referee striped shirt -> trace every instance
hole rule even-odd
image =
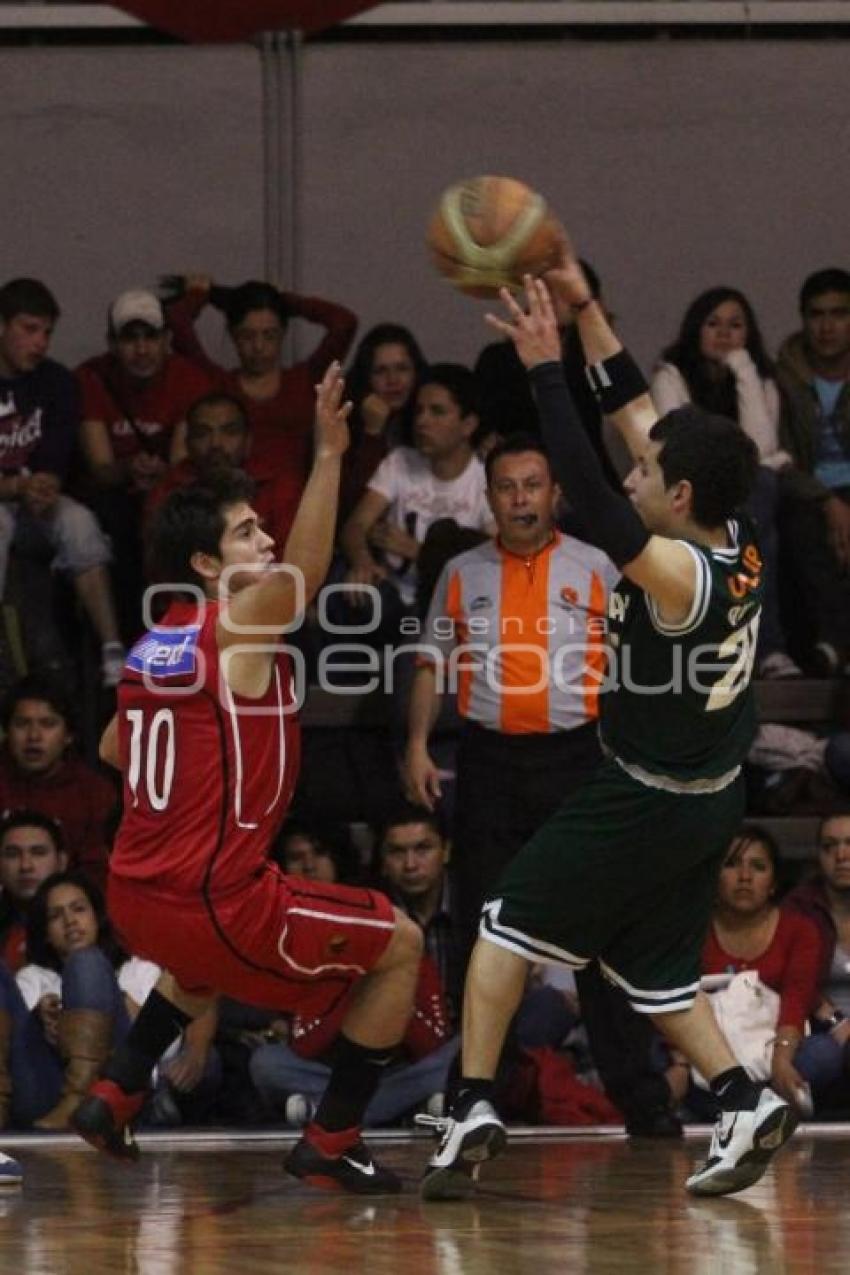
[[[551,541],[532,556],[511,553],[497,541],[489,541],[448,561],[434,591],[424,631],[428,649],[420,654],[420,662],[436,663],[446,676],[441,688],[456,693],[460,715],[486,728],[508,734],[540,734],[573,729],[597,718],[599,689],[605,673],[607,597],[620,575],[602,551],[556,531]]]

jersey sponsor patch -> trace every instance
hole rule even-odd
[[[154,677],[173,677],[194,676],[196,668],[196,651],[201,625],[197,625],[178,630],[153,628],[134,645],[127,658],[126,667],[132,671]]]

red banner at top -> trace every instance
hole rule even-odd
[[[374,0],[322,0],[117,0],[118,6],[159,30],[190,42],[207,43],[245,40],[261,32],[284,29],[298,29],[307,34],[313,34],[333,26],[358,12],[372,7]]]

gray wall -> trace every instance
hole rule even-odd
[[[805,272],[825,264],[848,264],[846,219],[850,181],[845,171],[850,128],[846,44],[819,42],[687,42],[376,45],[315,45],[304,50],[301,83],[302,178],[298,195],[298,282],[304,290],[341,298],[360,312],[363,327],[386,317],[410,323],[431,357],[471,359],[487,336],[480,317],[485,307],[454,294],[430,269],[423,247],[424,224],[441,188],[459,176],[494,170],[521,177],[539,187],[560,211],[580,250],[598,266],[626,338],[646,363],[672,335],[684,305],[697,290],[725,281],[749,292],[772,344],[794,325],[796,288]],[[264,255],[263,100],[260,55],[251,47],[227,49],[17,50],[0,52],[6,109],[0,124],[5,177],[2,275],[39,274],[54,286],[67,314],[54,348],[70,362],[99,347],[106,304],[116,291],[174,268],[207,268],[227,281],[262,272]],[[210,324],[215,353],[227,357],[224,341]]]

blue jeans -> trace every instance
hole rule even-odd
[[[9,1013],[12,1024],[9,1069],[12,1080],[11,1116],[14,1125],[27,1127],[54,1107],[61,1097],[64,1075],[64,1061],[58,1051],[46,1041],[38,1009],[28,1010],[13,975],[6,966],[0,963],[0,1009]],[[110,1013],[113,1018],[113,1046],[123,1040],[129,1028],[130,1021],[114,968],[100,948],[94,947],[71,954],[62,970],[61,999],[63,1009],[89,1009]]]
[[[367,1127],[375,1127],[389,1124],[437,1093],[445,1093],[449,1068],[459,1047],[459,1037],[455,1036],[437,1049],[412,1063],[396,1066],[385,1074],[365,1113],[363,1124]],[[330,1078],[330,1067],[318,1061],[301,1058],[282,1042],[262,1045],[255,1050],[250,1060],[250,1075],[257,1091],[271,1109],[281,1110],[289,1093],[303,1094],[317,1106]]]

